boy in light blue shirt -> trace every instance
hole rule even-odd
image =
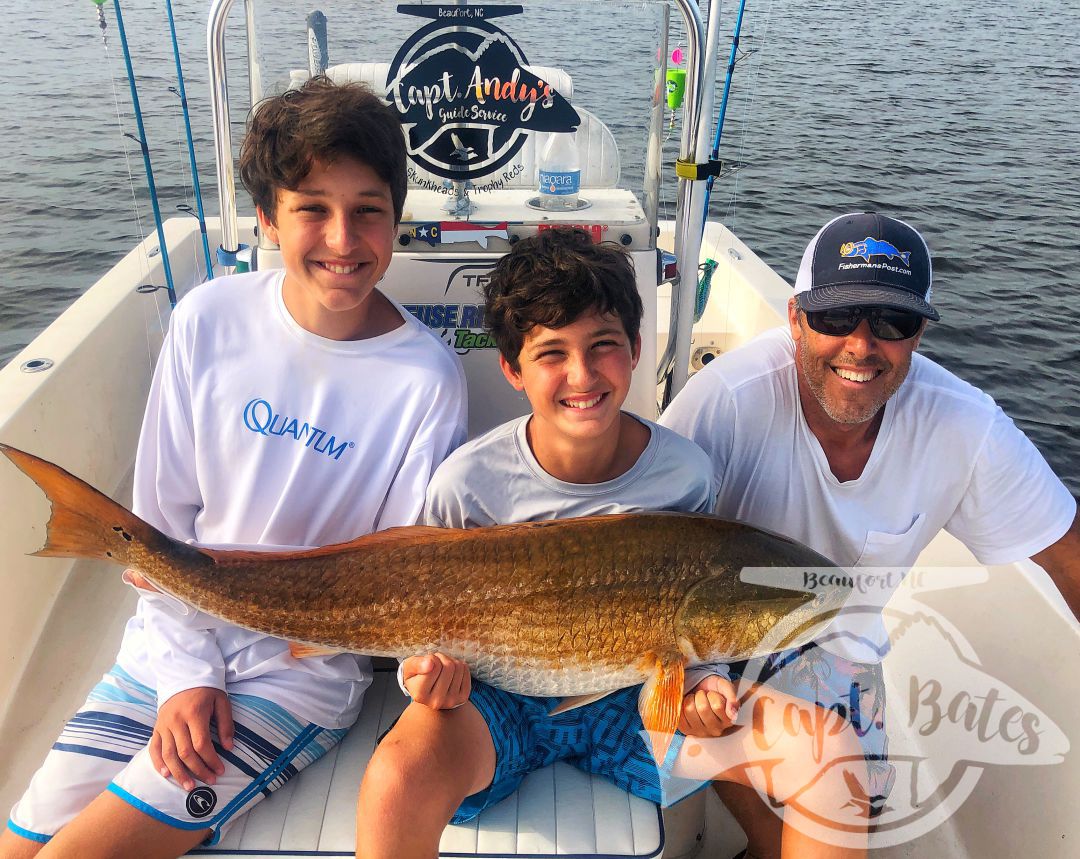
[[[459,448],[437,470],[428,489],[424,518],[429,525],[464,528],[643,510],[710,512],[715,494],[704,452],[685,437],[622,410],[640,352],[642,306],[630,257],[617,245],[594,244],[582,230],[549,230],[520,242],[497,265],[485,290],[487,322],[500,350],[500,366],[509,383],[528,398],[532,411]],[[360,789],[358,857],[434,857],[447,822],[465,822],[512,793],[528,773],[560,759],[652,801],[662,802],[661,776],[644,737],[637,705],[640,686],[624,688],[600,700],[553,716],[560,699],[519,696],[471,679],[466,664],[439,652],[405,659],[399,675],[412,703],[377,748]],[[679,727],[683,734],[718,737],[738,715],[734,686],[728,679],[707,669],[688,672]],[[724,775],[748,784],[744,770]]]

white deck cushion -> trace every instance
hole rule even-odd
[[[440,853],[489,858],[554,855],[658,857],[664,846],[662,818],[656,805],[625,793],[606,781],[561,763],[529,775],[518,792],[480,815],[473,823],[446,828],[440,847]],[[355,848],[356,802],[360,782],[378,737],[389,728],[407,704],[390,672],[379,671],[366,695],[360,718],[341,744],[239,820],[217,846],[193,851],[190,855],[290,857],[353,856]]]

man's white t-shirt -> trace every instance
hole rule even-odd
[[[334,544],[393,526],[414,524],[421,515],[428,480],[442,459],[465,439],[466,397],[464,375],[456,357],[436,336],[396,304],[404,324],[386,334],[365,340],[335,342],[310,333],[295,322],[282,300],[283,271],[268,271],[216,279],[193,290],[175,308],[151,388],[135,467],[134,512],[174,538],[206,546],[255,546],[269,550]],[[127,629],[118,662],[132,677],[157,691],[159,704],[184,689],[205,686],[264,697],[325,728],[348,727],[358,714],[363,692],[371,680],[368,659],[345,654],[296,660],[288,654],[287,643],[219,621],[162,594],[144,594]]]
[[[798,393],[794,342],[786,327],[769,331],[742,347],[717,358],[690,380],[661,417],[661,423],[691,438],[709,454],[719,491],[715,513],[795,538],[842,566],[908,568],[941,528],[960,539],[982,564],[1001,564],[1027,558],[1055,542],[1069,529],[1077,508],[1074,499],[1029,440],[990,397],[920,354],[913,355],[908,377],[887,404],[872,453],[859,479],[842,482],[832,474],[822,447],[805,422]],[[841,654],[869,662],[865,647]]]

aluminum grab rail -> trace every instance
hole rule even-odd
[[[221,229],[221,247],[227,251],[236,251],[238,247],[238,231],[233,164],[224,32],[226,21],[234,0],[212,0],[208,15],[207,33],[210,101],[213,122]]]
[[[693,213],[701,204],[704,182],[680,178],[677,197],[674,251],[677,261],[677,276],[672,282],[671,311],[668,346],[658,368],[658,379],[663,379],[670,367],[671,382],[662,405],[666,407],[668,398],[678,392],[687,381],[701,239],[700,223]],[[704,28],[697,4],[691,0],[673,0],[683,15],[688,40],[686,90],[680,159],[702,163],[707,159],[708,145],[700,130],[705,77]]]

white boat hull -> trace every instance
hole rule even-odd
[[[58,462],[127,504],[139,424],[168,309],[163,290],[149,296],[134,291],[146,281],[150,240],[118,264],[0,374],[0,439]],[[8,463],[0,463],[0,569],[6,597],[0,604],[0,702],[0,808],[9,809],[92,683],[112,664],[125,621],[134,608],[134,594],[106,564],[25,557],[41,545],[48,508],[41,493]],[[741,835],[710,791],[687,802],[661,828],[654,807],[563,766],[532,775],[520,793],[485,814],[478,825],[448,828],[442,847],[446,853],[495,856],[601,852],[610,855],[685,855],[697,848],[703,804],[709,806],[703,856],[727,856],[741,847]],[[1070,732],[1080,705],[1075,682],[1080,646],[1077,626],[1041,570],[1027,563],[992,569],[988,583],[916,596],[959,630],[985,672],[1034,703],[1049,722]],[[1075,856],[1080,824],[1073,812],[1080,785],[1080,768],[1072,754],[1059,763],[963,765],[960,786],[975,781],[954,810],[940,800],[959,799],[945,772],[936,774],[944,787],[926,799],[926,833],[878,851],[882,856]],[[356,790],[376,739],[405,704],[388,674],[380,674],[366,701],[361,721],[341,747],[239,822],[218,850],[227,855],[350,855],[353,848]],[[701,253],[719,261],[708,313],[698,327],[690,360],[737,346],[757,332],[780,322],[791,289],[725,228],[709,224]],[[941,659],[940,651],[897,650],[885,661],[894,747],[921,748],[903,705],[910,676]],[[190,219],[167,224],[174,270],[183,290],[202,278],[195,268],[197,227]],[[920,565],[962,567],[975,565],[972,556],[944,533],[924,552]],[[31,358],[51,358],[55,366],[41,373],[22,373],[18,365]],[[896,791],[909,791],[911,768],[901,764]],[[655,301],[657,318],[667,319],[664,289]],[[913,595],[905,584],[893,601],[898,605]],[[665,333],[662,322],[656,352],[663,351]],[[489,426],[501,413],[501,406],[488,413]]]

